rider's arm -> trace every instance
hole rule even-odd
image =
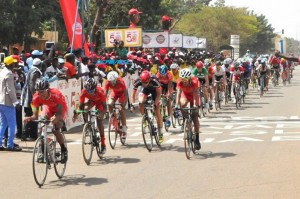
[[[24,119],[24,123],[26,123],[30,121],[37,120],[38,118],[39,107],[34,106],[32,107],[33,111],[33,115],[29,117],[25,117]]]
[[[156,101],[155,105],[156,104],[160,101],[162,92],[162,88],[161,87],[157,87],[156,90],[156,96],[155,103]]]
[[[175,105],[179,107],[179,102],[182,90],[179,88],[177,89],[176,100],[176,104]]]
[[[137,91],[138,90],[134,89],[133,90],[131,97],[131,103],[135,103],[135,98]]]
[[[209,80],[208,75],[205,75],[205,85],[208,89],[209,85]]]

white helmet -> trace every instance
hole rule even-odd
[[[191,76],[192,75],[190,70],[188,68],[180,70],[179,77],[182,78],[189,79]]]
[[[109,72],[107,76],[107,80],[114,84],[116,81],[119,75],[118,74],[116,71],[112,71],[110,72]]]
[[[176,63],[174,63],[170,65],[170,69],[178,69],[179,67],[180,66]]]
[[[232,63],[232,59],[231,58],[227,58],[224,60],[224,64],[231,64]]]

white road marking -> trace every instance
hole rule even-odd
[[[201,142],[206,143],[210,143],[214,141],[216,139],[214,138],[207,138]]]
[[[278,130],[276,129],[274,133],[275,134],[283,134],[283,130],[282,129]]]

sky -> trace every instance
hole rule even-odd
[[[268,19],[269,25],[270,23],[274,29],[275,27],[275,33],[281,34],[281,30],[284,29],[284,35],[287,37],[293,38],[300,41],[300,0],[225,0],[225,6],[241,7],[245,7],[249,10],[253,10],[255,14],[263,14]]]

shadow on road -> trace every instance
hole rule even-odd
[[[94,162],[89,166],[96,166],[110,164],[128,164],[139,163],[140,161],[140,159],[134,158],[128,158],[124,157],[126,158],[119,156],[104,156],[103,159],[99,160],[96,161],[98,162]]]
[[[195,159],[201,159],[216,158],[228,158],[236,156],[236,154],[234,153],[226,152],[214,153],[210,151],[198,151],[200,152],[196,152],[195,157],[194,155]]]
[[[89,186],[96,185],[100,185],[104,183],[108,183],[108,180],[105,178],[97,178],[93,177],[85,178],[85,175],[79,174],[75,175],[68,175],[59,180],[50,181],[50,182],[41,188],[46,189],[52,189],[61,188],[66,186],[75,185],[82,185]]]

